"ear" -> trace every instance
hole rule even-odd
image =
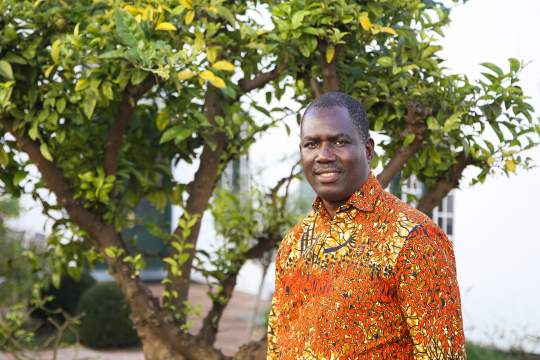
[[[365,145],[366,152],[366,156],[368,163],[371,163],[372,159],[373,161],[374,153],[374,148],[375,146],[374,141],[371,137],[366,140]]]

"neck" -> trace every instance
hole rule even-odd
[[[327,212],[332,220],[333,220],[334,217],[339,207],[346,204],[348,202],[349,198],[346,199],[338,201],[329,201],[322,199],[322,201]]]

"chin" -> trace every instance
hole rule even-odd
[[[324,200],[330,202],[336,202],[346,200],[348,200],[353,193],[352,193],[348,195],[341,189],[316,189],[315,192]]]

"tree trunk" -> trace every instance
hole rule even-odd
[[[339,54],[344,48],[343,44],[340,44],[335,47],[335,52],[333,58],[329,64],[326,57],[326,51],[328,46],[327,42],[323,40],[319,40],[318,49],[321,54],[318,59],[320,64],[322,68],[323,75],[324,93],[336,92],[340,92],[340,79],[336,67],[336,60]]]
[[[475,164],[471,156],[467,157],[461,153],[456,159],[457,163],[450,168],[450,174],[448,179],[439,179],[433,187],[429,188],[428,193],[421,198],[417,207],[417,209],[426,214],[430,214],[433,210],[449,193],[454,188],[459,187],[459,181],[465,168],[469,165]]]
[[[415,138],[411,144],[408,147],[402,146],[397,150],[395,155],[385,166],[382,172],[376,177],[383,188],[386,188],[395,177],[403,168],[408,161],[414,154],[418,150],[423,147],[423,142],[425,137],[425,133],[428,128],[424,120],[430,115],[430,109],[422,104],[419,100],[413,100],[406,105],[407,113],[405,119],[408,124],[405,130],[399,136],[404,139],[410,134],[414,134]]]
[[[186,244],[192,244],[194,248],[183,250],[191,255],[181,268],[182,272],[182,276],[176,277],[169,272],[168,277],[172,282],[167,285],[167,289],[171,294],[173,289],[178,292],[178,297],[172,299],[171,303],[176,309],[176,313],[181,316],[177,323],[182,325],[185,321],[184,310],[187,306],[183,303],[188,300],[188,296],[191,276],[191,272],[197,241],[201,226],[202,216],[206,209],[214,188],[217,174],[219,169],[222,152],[227,142],[227,136],[223,133],[217,133],[212,136],[215,143],[215,150],[205,141],[200,159],[200,164],[193,181],[188,187],[189,197],[186,203],[185,211],[191,216],[196,214],[200,215],[195,225],[191,228],[191,232],[189,236],[186,240]],[[206,111],[205,116],[211,124],[216,125],[215,116],[220,116],[224,117],[224,112],[221,105],[218,92],[213,89],[209,89],[205,96]],[[177,226],[174,235],[181,237],[183,229]],[[174,255],[178,252],[173,248],[170,255]],[[176,241],[174,236],[170,241]]]

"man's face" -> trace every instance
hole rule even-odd
[[[373,157],[374,141],[370,138],[364,143],[361,139],[356,127],[352,123],[347,109],[343,107],[338,107],[331,109],[311,109],[305,116],[301,135],[300,152],[305,175],[307,180],[317,194],[326,202],[346,202],[352,194],[358,190],[365,182],[369,176],[370,170],[369,165]]]

